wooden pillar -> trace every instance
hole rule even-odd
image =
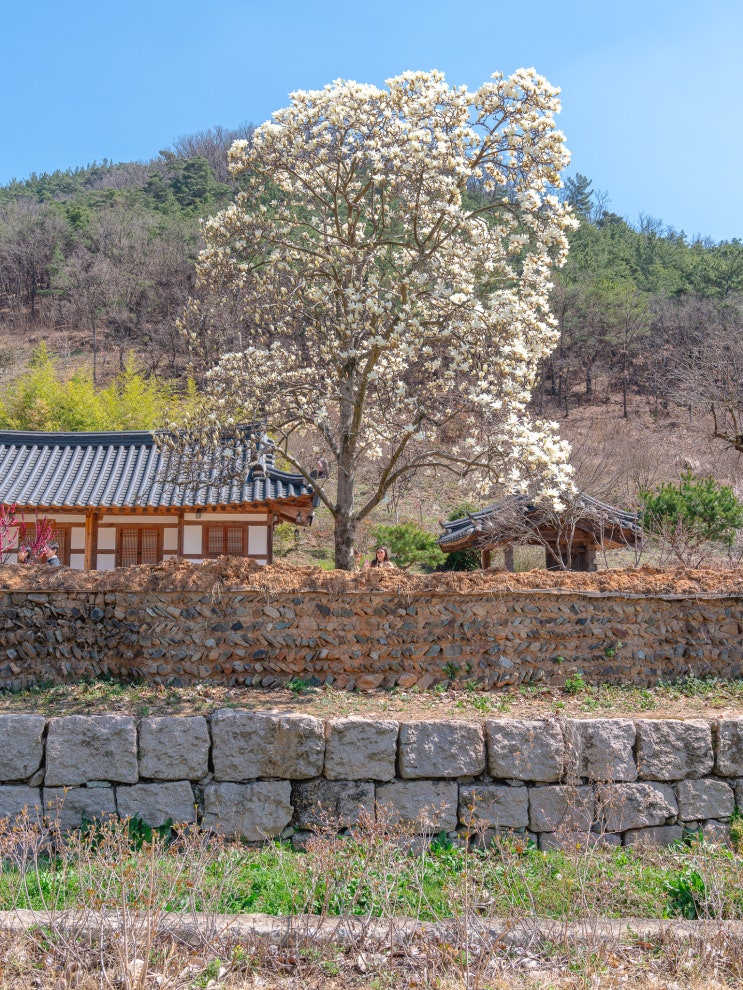
[[[481,550],[481,569],[485,570],[490,568],[491,562],[491,552],[490,548],[486,548]]]
[[[177,550],[178,557],[183,556],[184,542],[184,510],[180,510],[178,514]]]
[[[514,560],[514,550],[512,546],[504,547],[504,562],[506,571],[513,573],[515,569]]]
[[[90,509],[86,510],[85,527],[84,570],[91,570],[96,569],[97,559],[98,515],[95,510]]]

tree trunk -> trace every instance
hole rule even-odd
[[[339,511],[335,516],[334,537],[334,546],[335,568],[345,570],[354,570],[356,565],[354,554],[354,548],[357,520],[352,516]]]
[[[334,515],[334,547],[335,565],[336,569],[351,570],[355,569],[354,546],[357,522],[354,509],[355,481],[354,446],[356,441],[352,434],[353,412],[353,404],[350,400],[342,401],[340,407],[340,455],[337,462],[338,468],[337,497]]]
[[[623,418],[628,418],[627,399],[627,369],[626,364],[623,366],[622,383],[623,407]]]

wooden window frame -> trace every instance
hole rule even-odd
[[[137,564],[128,566],[139,566],[141,562],[142,551],[141,544],[141,535],[143,530],[156,530],[157,536],[156,564],[162,562],[163,558],[164,526],[160,525],[147,524],[116,524],[115,564],[118,567],[122,566],[122,531],[134,529],[138,532],[137,549]]]
[[[241,521],[226,521],[210,521],[202,523],[202,555],[204,559],[216,559],[221,556],[232,556],[246,558],[248,557],[249,534],[248,530],[250,523]],[[227,554],[225,549],[227,544],[227,529],[234,529],[239,527],[242,531],[242,540],[243,552],[239,554]],[[221,553],[210,553],[208,549],[209,545],[209,529],[222,529],[222,545],[223,549]]]

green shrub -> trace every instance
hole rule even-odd
[[[417,564],[427,570],[431,570],[444,563],[444,555],[439,546],[435,536],[413,522],[393,525],[377,525],[372,530],[372,538],[377,546],[386,546],[389,550],[393,563],[405,570]]]
[[[738,499],[730,486],[720,484],[711,477],[696,478],[689,471],[677,482],[665,483],[651,490],[645,489],[640,492],[642,507],[642,520],[644,531],[672,556],[685,566],[698,566],[713,546],[729,548],[733,545],[738,530],[743,528],[743,503]]]

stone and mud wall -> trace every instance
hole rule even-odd
[[[686,675],[734,678],[743,673],[743,598],[739,596],[636,596],[601,592],[525,591],[393,593],[385,590],[276,592],[253,590],[202,592],[176,591],[0,591],[0,689],[16,691],[33,684],[65,682],[106,675],[180,685],[207,680],[225,685],[284,686],[292,677],[340,688],[367,690],[380,687],[426,688],[449,679],[472,680],[488,690],[535,680],[561,687],[568,676],[580,670],[587,683],[632,683],[643,686]]]
[[[67,828],[108,816],[135,817],[157,827],[167,822],[197,822],[207,829],[256,842],[281,836],[301,846],[329,814],[338,829],[356,824],[361,816],[384,816],[385,822],[408,826],[411,835],[447,832],[454,838],[475,832],[484,841],[501,831],[528,834],[542,849],[590,844],[666,844],[700,828],[710,839],[725,841],[735,806],[743,806],[743,718],[708,721],[601,719],[596,720],[374,721],[351,717],[322,720],[309,716],[222,709],[209,716],[135,718],[122,715],[44,717],[31,714],[0,714],[0,817],[13,819],[22,814]]]

